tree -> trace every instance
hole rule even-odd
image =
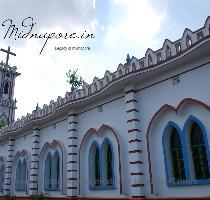
[[[69,70],[67,74],[66,72],[67,82],[71,85],[71,89],[72,93],[76,88],[78,88],[82,85],[84,81],[82,77],[77,75],[77,73],[78,69],[74,70]]]
[[[6,125],[5,121],[2,119],[0,119],[0,129],[4,128]]]

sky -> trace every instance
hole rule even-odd
[[[126,61],[126,56],[129,52],[130,57],[134,56],[139,59],[145,56],[145,53],[148,48],[155,50],[161,48],[165,39],[169,39],[174,41],[182,37],[185,27],[194,31],[204,25],[206,18],[209,16],[210,0],[17,0],[0,0],[0,6],[1,11],[0,20],[0,48],[6,49],[10,46],[12,52],[16,52],[17,56],[10,56],[9,64],[12,66],[17,66],[17,71],[22,74],[16,78],[14,96],[17,100],[16,119],[26,115],[36,108],[37,102],[41,108],[45,104],[49,104],[51,100],[56,101],[58,96],[64,97],[65,93],[70,90],[70,86],[67,82],[66,74],[69,69],[78,69],[78,72],[89,85],[95,77],[102,78],[107,70],[114,72],[120,63],[124,64]],[[18,27],[18,34],[26,38],[17,37],[15,38],[14,34],[9,38],[7,33],[10,23]],[[57,35],[57,39],[55,38],[46,40],[46,37],[54,35],[52,33],[65,35],[66,34],[80,37],[78,38],[69,38],[65,39]],[[87,50],[69,50],[69,47],[83,47]],[[5,53],[0,52],[0,59],[5,62],[6,57]],[[34,38],[29,39],[30,34],[36,34],[42,38]],[[85,39],[86,34],[92,34],[92,39],[90,36]],[[58,50],[65,46],[68,50]],[[80,38],[83,34],[84,38]],[[44,49],[40,52],[44,45]]]

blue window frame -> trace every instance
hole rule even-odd
[[[89,152],[89,181],[90,189],[96,190],[111,189],[115,189],[115,184],[114,179],[115,181],[114,170],[114,154],[112,145],[109,139],[105,138],[100,149],[99,144],[95,141],[91,144]]]
[[[184,185],[201,184],[210,184],[210,157],[209,146],[207,138],[207,134],[205,128],[201,122],[194,116],[190,116],[185,122],[182,132],[180,129],[174,122],[169,122],[164,130],[162,139],[163,143],[163,148],[165,167],[167,183],[170,186]]]
[[[46,191],[56,191],[60,190],[60,159],[59,154],[56,150],[53,155],[53,157],[51,153],[52,152],[48,152],[48,153],[45,160],[45,164],[44,179],[44,187]]]
[[[162,138],[163,146],[164,161],[165,165],[165,170],[167,183],[169,186],[183,184],[184,181],[190,177],[189,172],[189,167],[187,164],[187,155],[185,149],[185,143],[183,138],[183,134],[182,134],[180,129],[177,124],[173,123],[175,122],[170,121],[165,128],[163,134]]]
[[[190,179],[189,183],[192,184],[209,184],[210,182],[210,175],[209,177],[210,171],[210,158],[209,145],[207,137],[207,133],[205,128],[202,122],[197,118],[191,115],[186,121],[183,129],[183,133],[185,133],[185,140],[188,141],[189,145],[190,152],[188,152],[189,157],[191,162],[189,162],[191,167]],[[194,151],[198,151],[197,153]]]
[[[210,178],[210,174],[209,172],[207,156],[204,139],[202,132],[202,131],[199,126],[196,122],[193,122],[190,133],[190,139],[191,149],[193,161],[195,176],[195,177],[197,180],[208,179]]]

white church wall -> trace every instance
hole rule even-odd
[[[210,191],[208,190],[209,186],[208,184],[200,185],[199,184],[195,185],[191,185],[191,182],[187,182],[187,185],[183,186],[167,186],[165,168],[164,158],[163,151],[162,136],[164,129],[169,121],[171,121],[175,123],[179,126],[181,130],[183,130],[184,124],[190,115],[195,116],[203,123],[208,134],[208,142],[210,138],[209,130],[210,132],[210,127],[208,121],[209,116],[210,118],[210,113],[199,105],[193,104],[183,108],[183,112],[181,112],[177,116],[174,112],[170,111],[167,112],[162,115],[154,126],[151,131],[151,136],[149,137],[150,141],[150,146],[151,158],[152,170],[154,186],[154,194],[157,196],[174,196],[178,197],[178,196],[182,197],[191,195],[192,196],[206,196],[210,195]],[[210,151],[207,149],[207,154]],[[156,170],[158,166],[158,171]],[[159,149],[159,151],[156,150]]]
[[[105,124],[114,128],[119,138],[121,150],[120,154],[121,158],[121,176],[123,185],[122,186],[123,194],[129,194],[129,190],[128,183],[129,185],[128,166],[128,152],[126,146],[127,148],[127,134],[125,114],[124,99],[123,97],[119,99],[111,102],[107,104],[103,105],[103,110],[101,113],[98,109],[98,107],[83,113],[79,115],[78,120],[79,144],[81,142],[86,133],[90,128],[94,128],[98,129],[104,124]],[[116,189],[111,190],[90,190],[89,188],[88,179],[87,174],[88,176],[88,167],[85,166],[88,164],[87,157],[85,155],[85,164],[80,166],[84,166],[84,171],[80,168],[81,177],[86,177],[85,180],[80,182],[81,186],[81,195],[90,196],[120,196],[119,183],[119,173],[116,177],[117,185]],[[82,155],[88,153],[91,142],[98,137],[93,137],[88,143],[85,149],[85,152],[81,152]],[[115,158],[116,158],[115,162],[118,162],[116,151],[116,145],[114,145],[115,151]],[[101,137],[103,138],[99,138],[99,142],[105,138],[105,136]],[[117,142],[111,138],[110,140],[115,144]],[[111,134],[106,137],[112,137]],[[116,165],[115,170],[117,170],[116,167]]]
[[[28,194],[29,189],[28,186],[29,186],[30,168],[31,153],[32,141],[32,132],[28,132],[20,135],[16,138],[15,137],[14,154],[14,158],[12,166],[13,170],[12,171],[12,175],[11,190],[11,194],[15,194],[23,196]],[[21,155],[24,153],[22,152],[26,152],[27,154],[27,169],[28,173],[27,184],[27,191],[25,192],[16,191],[15,187],[16,175],[16,170],[17,162],[16,162]]]
[[[55,147],[58,148],[60,152],[61,151],[63,152],[62,163],[62,180],[62,189],[59,191],[45,191],[44,188],[44,181],[43,177],[44,166],[45,152],[43,153],[43,157],[41,157],[39,168],[43,172],[39,174],[39,184],[38,182],[39,190],[38,188],[39,193],[43,193],[47,195],[57,196],[65,195],[66,193],[67,181],[66,177],[67,165],[66,151],[68,147],[68,142],[67,138],[68,127],[67,118],[59,118],[55,121],[53,121],[49,124],[46,124],[46,127],[41,129],[40,132],[40,144],[39,142],[40,148],[40,154],[47,143],[51,148],[53,144],[52,145],[53,141],[57,141],[62,147],[64,149],[60,149],[60,147]]]
[[[32,139],[32,132],[30,131],[31,132],[24,133],[18,136],[15,141],[14,150],[14,154],[18,153],[16,152],[21,152],[22,150],[26,150],[30,152],[31,154],[31,148],[33,140]]]
[[[168,104],[173,106],[176,108],[177,106],[183,99],[188,98],[196,99],[209,105],[210,100],[208,91],[209,79],[208,75],[210,72],[210,63],[204,66],[180,75],[179,76],[180,83],[174,86],[171,78],[160,83],[152,86],[144,90],[138,92],[139,110],[142,112],[139,112],[139,117],[141,122],[143,133],[145,133],[145,138],[144,149],[147,149],[146,140],[146,136],[147,130],[149,123],[153,116],[163,105]],[[170,188],[166,186],[164,181],[165,175],[164,165],[161,165],[156,172],[160,173],[161,181],[163,181],[163,185],[161,184],[159,185],[159,189],[156,189],[157,194],[161,196],[175,196],[179,194],[185,196],[194,194],[195,196],[200,195],[204,195],[203,193],[207,186],[203,185],[198,186],[198,185],[182,187],[172,187]],[[201,63],[198,61],[194,61],[186,66],[179,67],[172,73],[166,73],[153,80],[154,81],[149,84],[157,82],[171,76],[175,76],[176,74],[180,73],[180,69],[184,71],[190,68],[196,67],[205,62],[205,58],[203,58]],[[144,171],[145,173],[146,193],[150,196],[149,171],[148,160],[148,156],[145,152],[144,159],[146,162]],[[150,160],[162,159],[162,154],[160,154],[159,157],[153,156]],[[161,144],[160,152],[162,153],[162,142],[158,142]],[[177,193],[178,188],[182,188],[180,193]],[[154,150],[154,145],[152,150],[157,151],[158,147]],[[153,142],[158,141],[156,137]],[[155,161],[155,167],[158,166]],[[145,85],[141,85],[142,89]],[[146,86],[148,83],[145,83]],[[153,130],[156,132],[156,129]]]
[[[8,158],[13,162],[13,167],[8,163],[5,190],[10,192],[10,177],[12,181],[12,194],[23,195],[26,193],[16,193],[14,188],[15,178],[15,165],[17,156],[26,152],[28,156],[28,162],[33,161],[27,168],[33,168],[33,173],[36,177],[30,176],[30,194],[43,193],[53,196],[69,196],[74,195],[94,197],[113,197],[126,196],[139,197],[139,195],[164,197],[187,196],[201,196],[210,195],[209,185],[205,184],[201,185],[189,184],[185,186],[168,186],[166,175],[162,135],[168,122],[173,120],[182,130],[186,121],[191,115],[199,119],[204,126],[207,133],[208,144],[210,140],[209,108],[203,104],[210,105],[209,81],[210,66],[208,54],[209,34],[209,17],[204,27],[196,32],[186,29],[181,39],[174,42],[166,40],[162,49],[155,51],[148,49],[144,57],[138,60],[132,56],[131,64],[119,65],[118,70],[113,73],[107,71],[102,79],[95,78],[92,84],[84,84],[83,89],[71,93],[67,92],[64,98],[58,97],[57,102],[51,101],[49,105],[44,105],[21,119],[11,124],[6,128],[1,130],[1,134],[11,132],[36,123],[37,127],[33,127],[26,133],[17,132],[11,137],[10,141],[0,146],[1,156]],[[89,151],[91,144],[95,141],[100,147],[105,139],[109,139],[113,146],[115,183],[114,188],[106,188],[94,189],[89,187]],[[44,162],[47,151],[56,149],[62,157],[62,189],[58,191],[44,191]],[[44,122],[49,116],[54,117],[63,112],[63,116],[48,123]],[[131,177],[132,172],[136,175],[142,178],[142,169],[143,165],[143,183],[141,178],[136,183],[136,178]],[[69,117],[65,108],[73,107],[74,110],[68,110]],[[76,187],[72,184],[73,180],[77,181]],[[15,159],[13,160],[13,144]],[[136,134],[141,134],[140,140]],[[144,155],[138,157],[136,153]],[[0,113],[4,111],[0,107]],[[179,109],[175,112],[178,105]],[[158,109],[162,111],[157,113]],[[12,178],[10,176],[12,170]],[[38,191],[36,187],[38,183]]]
[[[66,118],[59,118],[55,121],[53,121],[49,124],[46,124],[45,128],[42,128],[40,131],[40,138],[41,136],[40,143],[40,151],[46,143],[52,143],[53,140],[58,140],[62,141],[62,142],[67,149],[68,144],[67,137],[68,125],[67,120],[67,116],[64,117]]]
[[[119,196],[120,192],[120,184],[119,165],[118,151],[117,146],[118,146],[117,142],[112,133],[111,134],[109,130],[104,130],[104,133],[98,137],[95,136],[95,134],[90,135],[90,136],[84,144],[85,148],[82,148],[82,150],[80,158],[80,176],[82,177],[82,181],[80,182],[81,188],[81,195],[84,196],[108,196],[112,197],[115,196]],[[92,168],[92,167],[94,167],[89,165],[89,152],[90,147],[93,141],[96,141],[98,144],[100,148],[105,138],[107,138],[112,142],[114,155],[114,183],[115,187],[112,189],[104,189],[98,190],[90,189],[89,178],[89,174],[90,170],[89,166]]]

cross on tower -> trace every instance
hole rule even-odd
[[[10,54],[14,56],[16,56],[16,54],[10,51],[10,47],[9,45],[8,50],[2,49],[1,47],[0,51],[2,51],[6,53],[7,53],[6,62],[6,66],[8,66],[9,57],[9,53]]]

